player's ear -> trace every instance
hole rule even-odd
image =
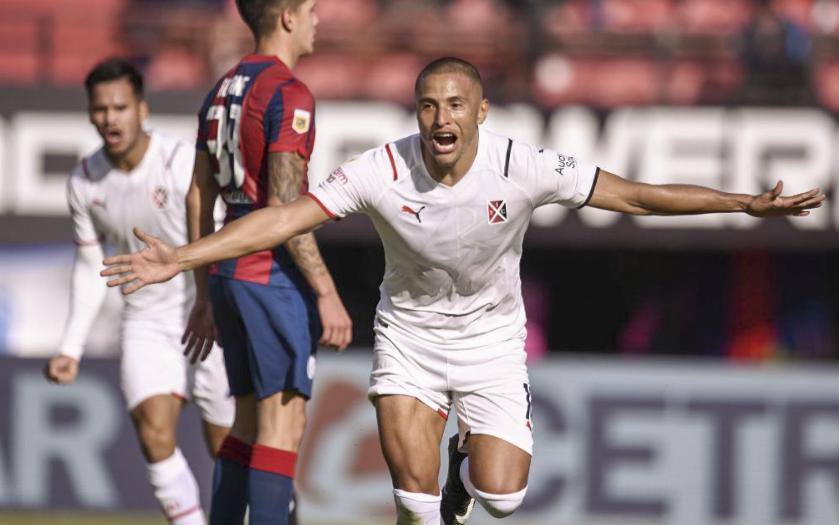
[[[489,102],[487,98],[483,98],[479,104],[478,113],[478,125],[483,124],[487,117],[489,109]]]
[[[290,32],[293,30],[295,22],[294,17],[294,12],[288,8],[282,9],[278,19],[278,24],[281,24],[283,29],[288,32]]]
[[[147,102],[145,100],[141,100],[139,104],[140,120],[141,122],[145,121],[148,117],[149,113],[149,110]]]

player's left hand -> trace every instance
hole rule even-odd
[[[118,276],[107,281],[108,287],[113,287],[128,284],[121,290],[124,295],[132,293],[149,284],[167,281],[179,273],[180,269],[177,260],[175,249],[158,238],[144,232],[138,228],[134,228],[134,235],[148,246],[142,250],[128,255],[119,255],[106,258],[103,262],[107,268],[100,272],[100,276]]]
[[[751,202],[745,210],[747,214],[757,217],[790,216],[804,216],[809,215],[811,209],[820,207],[826,196],[820,189],[816,188],[806,192],[790,196],[782,196],[783,182],[779,180],[774,188],[759,195],[754,196]]]
[[[212,307],[208,300],[204,299],[196,299],[191,311],[181,342],[186,345],[183,354],[188,357],[192,364],[196,364],[199,360],[203,362],[208,356],[213,348],[213,344],[217,341],[217,334],[212,312]]]
[[[317,303],[323,331],[319,344],[325,346],[332,347],[341,352],[348,346],[352,338],[352,322],[340,298],[337,293],[319,296],[318,297]]]

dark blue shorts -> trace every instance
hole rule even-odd
[[[260,400],[281,391],[295,391],[310,398],[315,366],[315,354],[321,329],[313,292],[292,287],[270,286],[218,276],[210,276],[209,287],[215,321],[223,351],[231,394],[235,396],[253,394]]]

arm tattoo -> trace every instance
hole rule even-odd
[[[287,152],[269,154],[268,165],[268,189],[269,199],[274,198],[283,203],[291,202],[299,196],[299,192],[305,171],[305,161],[302,157],[295,153]]]
[[[306,168],[304,159],[296,153],[289,152],[269,153],[268,165],[268,184],[269,204],[289,203],[298,197]],[[315,238],[311,232],[292,238],[284,244],[295,263],[307,279],[329,273],[320,253]]]

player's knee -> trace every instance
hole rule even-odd
[[[393,491],[397,509],[397,525],[408,525],[432,523],[439,523],[439,518],[441,495],[436,496],[424,493],[412,492],[400,489],[395,489]]]
[[[527,487],[517,492],[504,494],[494,494],[474,489],[474,496],[485,510],[492,516],[496,518],[502,518],[510,515],[520,506],[523,501],[527,488]]]
[[[138,425],[138,437],[146,460],[150,462],[157,462],[168,458],[174,453],[175,447],[175,440],[174,429],[167,428],[165,425],[156,424],[148,422],[140,422]]]

